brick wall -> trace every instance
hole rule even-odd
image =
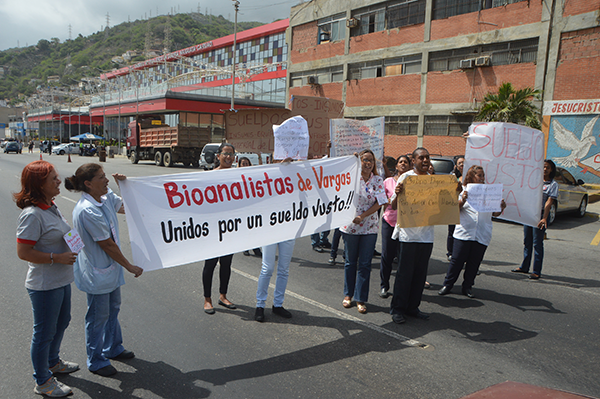
[[[566,2],[565,7],[563,14],[564,16],[568,16],[595,11],[600,11],[600,0],[571,0]]]
[[[317,45],[318,33],[318,28],[317,21],[313,21],[302,25],[296,26],[292,28],[292,41],[291,50],[300,50],[305,49],[309,47],[313,47]]]
[[[540,1],[522,1],[517,3],[509,4],[503,7],[496,7],[481,11],[481,15],[476,12],[469,13],[432,21],[431,28],[431,40],[435,40],[485,31],[490,31],[537,22],[541,21],[542,5]],[[586,0],[578,0],[581,2]]]
[[[343,40],[329,43],[317,44],[318,34],[318,26],[316,21],[298,26],[292,28],[292,43],[289,56],[292,64],[296,64],[304,62],[330,58],[335,56],[344,55],[345,42]]]
[[[346,94],[346,105],[352,107],[359,106],[382,105],[405,104],[418,104],[420,100],[420,94],[421,74],[409,74],[404,75],[358,80],[352,80],[348,82]]]
[[[386,156],[390,156],[396,158],[403,154],[411,153],[417,146],[417,137],[415,136],[386,135],[384,138],[384,152]]]
[[[408,43],[416,43],[424,41],[424,25],[422,24],[416,25],[371,33],[350,38],[350,53],[356,53],[375,49],[393,47]]]
[[[466,141],[463,137],[447,136],[427,136],[423,136],[423,147],[427,149],[432,154],[437,154],[446,156],[465,155]]]
[[[479,103],[488,92],[496,92],[501,83],[510,82],[517,90],[526,87],[533,87],[535,83],[535,73],[536,65],[532,63],[524,63],[491,67],[485,67],[463,70],[457,70],[442,72],[429,72],[427,80],[427,91],[426,102],[430,104],[445,103],[461,103],[471,102],[474,97]]]
[[[332,83],[320,85],[308,86],[297,87],[289,89],[290,96],[313,96],[324,97],[337,100],[342,100],[342,96],[343,82],[335,82],[337,83]]]

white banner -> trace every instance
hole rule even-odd
[[[182,265],[263,246],[336,228],[352,221],[355,216],[355,192],[360,186],[360,161],[354,156],[242,168],[149,177],[129,178],[119,183],[124,201],[134,263],[147,271]]]
[[[469,128],[469,136],[467,140],[465,158],[464,175],[471,165],[482,165],[485,173],[485,180],[487,184],[503,184],[503,197],[507,206],[500,218],[531,226],[537,226],[541,218],[544,150],[544,137],[541,131],[524,126],[508,123],[490,122],[472,124]]]
[[[339,119],[330,119],[330,139],[332,144],[331,153],[331,157],[349,155],[355,152],[359,153],[365,149],[370,149],[374,153],[377,160],[381,162],[383,157],[384,137],[384,117],[380,117],[367,120]]]
[[[502,194],[503,188],[502,184],[474,184],[472,183],[467,185],[466,191],[468,192],[467,201],[477,212],[500,212],[501,208]]]

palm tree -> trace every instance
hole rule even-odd
[[[519,90],[515,90],[511,83],[506,82],[501,84],[497,94],[489,93],[485,96],[479,112],[475,117],[475,121],[484,121],[507,122],[525,125],[537,129],[541,129],[540,112],[538,108],[533,104],[532,99],[540,99],[541,91],[528,87]]]

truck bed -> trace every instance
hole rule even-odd
[[[162,127],[142,129],[140,133],[140,147],[187,147],[189,148],[196,147],[200,148],[210,141],[211,133],[209,128],[188,127],[179,126],[175,127]]]

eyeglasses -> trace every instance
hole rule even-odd
[[[226,152],[222,152],[221,155],[224,156],[228,156],[233,157],[234,155],[234,153]]]

